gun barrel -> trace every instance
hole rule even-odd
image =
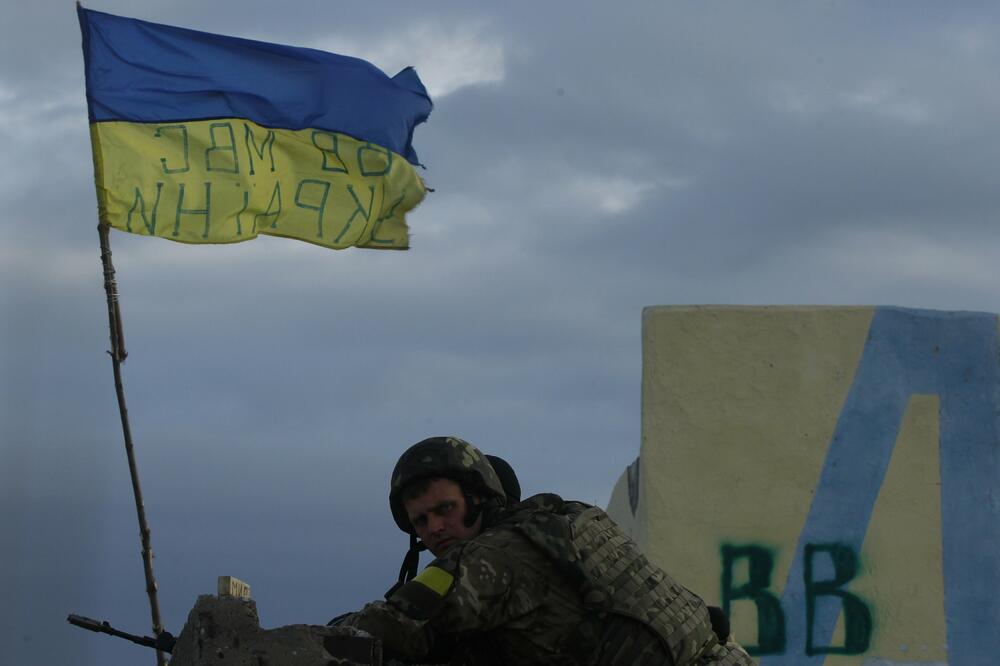
[[[99,633],[103,633],[128,640],[139,645],[156,649],[158,647],[156,639],[146,636],[140,636],[121,631],[111,626],[109,622],[105,621],[100,621],[90,618],[73,614],[67,616],[67,621],[75,626],[95,632]]]

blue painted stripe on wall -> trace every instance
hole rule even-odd
[[[1000,555],[1000,361],[995,314],[880,308],[875,311],[864,351],[831,441],[806,523],[801,533],[782,599],[787,625],[787,653],[763,657],[760,666],[823,664],[826,655],[806,656],[804,544],[842,542],[860,552],[909,399],[914,394],[940,395],[940,455],[945,604],[949,663],[966,665],[993,664],[1000,653]],[[829,645],[839,614],[838,604],[819,604],[813,630],[814,645]]]

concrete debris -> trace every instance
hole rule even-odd
[[[311,666],[383,666],[381,642],[362,631],[353,628],[304,625],[290,625],[268,630],[260,628],[255,601],[244,598],[201,595],[190,612],[172,652],[171,666]]]

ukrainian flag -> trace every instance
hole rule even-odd
[[[433,104],[415,71],[408,67],[391,78],[367,61],[320,51],[199,32],[86,10],[78,5],[84,52],[87,96],[100,221],[120,230],[190,243],[225,243],[243,241],[265,234],[294,238],[337,249],[351,246],[405,250],[409,243],[404,214],[419,204],[427,191],[413,165],[420,165],[411,142],[415,126],[427,119]]]

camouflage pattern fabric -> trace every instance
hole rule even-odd
[[[454,546],[384,602],[374,602],[342,622],[382,638],[386,656],[413,662],[445,661],[466,666],[495,665],[620,666],[716,664],[727,666],[753,664],[742,651],[719,645],[712,632],[704,603],[649,563],[599,509],[564,501],[554,495],[539,495],[492,516],[489,528],[472,540]]]
[[[704,602],[650,562],[602,509],[577,502],[566,502],[554,494],[536,496],[508,511],[503,521],[511,523],[552,559],[566,576],[578,585],[587,608],[596,613],[599,621],[608,616],[599,663],[644,663],[652,639],[660,640],[677,664],[713,663],[726,666],[752,664],[747,654],[735,644],[720,645]],[[634,623],[623,628],[621,618],[631,618],[652,631],[637,633]]]

